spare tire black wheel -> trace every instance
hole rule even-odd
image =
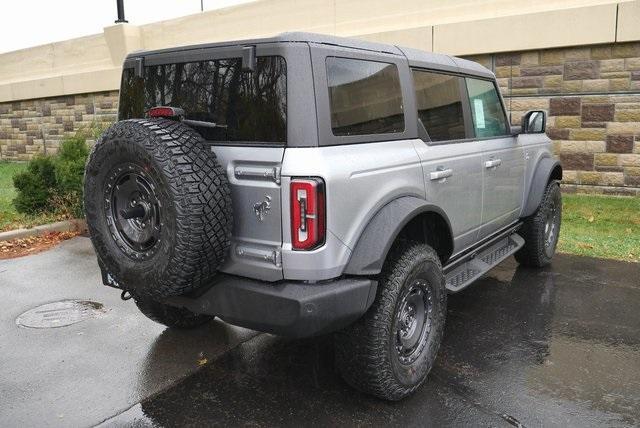
[[[105,132],[90,154],[85,170],[84,201],[88,227],[99,261],[116,282],[135,296],[160,298],[187,293],[210,282],[225,259],[229,246],[233,221],[230,191],[226,173],[198,133],[180,122],[162,119],[137,119],[117,122]]]

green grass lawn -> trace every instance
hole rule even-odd
[[[13,186],[12,176],[16,173],[22,171],[26,168],[26,163],[16,163],[0,162],[0,230],[3,230],[3,226],[18,220],[20,216],[15,210],[12,204],[12,201],[15,196],[15,190]]]
[[[640,198],[571,194],[563,194],[563,213],[560,238],[558,252],[588,256],[640,262]]]
[[[26,169],[27,163],[20,163],[0,162],[0,231],[10,230],[22,227],[29,227],[54,221],[58,219],[58,217],[51,215],[29,216],[18,213],[12,203],[12,201],[15,196],[15,189],[13,186],[13,175]]]
[[[11,201],[15,195],[15,190],[13,187],[13,183],[12,178],[15,173],[25,170],[28,164],[24,163],[18,163],[0,162],[0,210],[4,210],[10,205]]]

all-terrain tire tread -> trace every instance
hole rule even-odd
[[[545,214],[551,207],[555,192],[560,192],[559,183],[553,179],[547,186],[541,202],[535,213],[524,220],[523,225],[518,232],[525,242],[522,248],[514,254],[515,259],[523,266],[534,267],[543,267],[551,264],[551,259],[546,255],[545,250],[544,236],[545,230]]]
[[[414,392],[424,380],[417,384],[409,387],[399,384],[390,369],[389,341],[393,334],[392,327],[396,302],[405,278],[417,263],[427,261],[436,264],[440,273],[442,272],[440,259],[435,251],[427,245],[408,241],[401,243],[391,250],[381,274],[377,294],[371,307],[363,317],[351,326],[335,334],[335,354],[336,366],[347,383],[361,391],[388,400],[398,400]],[[440,314],[441,322],[437,323],[432,333],[436,335],[436,346],[424,351],[429,353],[427,364],[431,369],[436,356],[438,346],[443,333],[445,313]],[[446,308],[446,295],[444,277],[442,277],[440,294],[442,306]]]
[[[135,294],[159,298],[174,295],[184,294],[210,282],[225,259],[229,247],[233,220],[231,195],[225,170],[197,132],[180,122],[163,119],[133,119],[118,122],[108,129],[91,151],[87,163],[85,193],[100,191],[91,178],[103,164],[107,156],[108,143],[119,142],[141,145],[149,153],[164,179],[176,212],[175,245],[166,256],[170,258],[163,271],[152,272],[152,287],[141,284],[123,284]],[[104,241],[110,238],[109,231],[94,226],[93,221],[101,208],[99,199],[89,199],[89,203],[84,203],[91,237],[101,260],[108,268],[115,263],[113,258],[125,256],[109,254]]]

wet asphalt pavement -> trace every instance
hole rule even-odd
[[[426,383],[414,396],[397,403],[388,403],[355,392],[344,383],[335,371],[330,337],[296,340],[284,339],[215,322],[189,333],[169,331],[138,314],[133,303],[120,301],[118,290],[100,286],[99,274],[88,238],[75,238],[50,251],[20,259],[0,261],[0,426],[178,426],[191,425],[312,426],[357,425],[460,426],[640,426],[640,265],[558,255],[550,268],[538,271],[520,268],[510,259],[467,290],[450,297],[447,325],[439,357]],[[93,318],[66,327],[38,329],[17,326],[15,320],[21,313],[37,305],[64,299],[86,299],[104,305]]]

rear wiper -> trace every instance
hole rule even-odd
[[[202,121],[193,120],[187,119],[183,119],[182,122],[190,126],[204,127],[209,128],[227,128],[228,126],[226,125],[218,124],[214,122]]]

